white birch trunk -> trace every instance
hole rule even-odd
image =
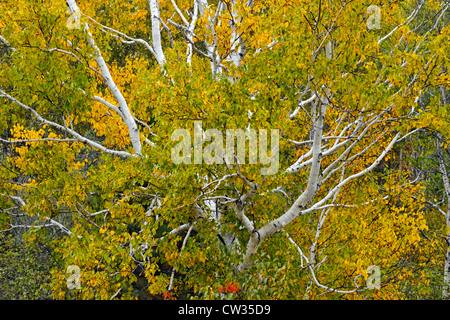
[[[208,7],[208,3],[207,0],[193,0],[196,1],[199,6],[199,11],[201,16],[205,15],[204,14],[205,9]]]
[[[118,104],[119,115],[122,117],[128,129],[130,138],[135,154],[140,156],[142,155],[141,151],[142,147],[139,135],[139,130],[135,121],[130,111],[126,101],[113,79],[111,75],[108,67],[102,55],[100,50],[96,45],[94,40],[89,30],[89,26],[86,22],[85,30],[88,35],[88,41],[91,47],[96,51],[96,55],[94,59],[99,67],[105,83],[108,88],[113,95]],[[66,0],[71,13],[79,12],[79,9],[75,0]]]
[[[320,96],[320,104],[317,117],[313,120],[313,131],[312,160],[307,187],[285,214],[267,224],[259,230],[254,230],[250,238],[245,256],[243,262],[239,267],[239,271],[248,268],[251,263],[251,258],[256,252],[261,242],[268,236],[281,231],[288,224],[297,217],[302,210],[305,209],[308,204],[314,197],[319,187],[319,180],[322,155],[322,141],[324,121],[327,108],[329,103],[327,97]],[[330,59],[332,58],[332,45],[330,41],[326,47],[326,57]],[[326,93],[328,96],[330,92],[327,87]],[[315,94],[319,97],[319,92]]]
[[[149,0],[149,5],[151,14],[152,32],[152,40],[153,48],[155,52],[155,57],[161,68],[166,61],[162,48],[161,38],[160,25],[160,20],[159,0]]]

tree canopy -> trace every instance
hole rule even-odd
[[[263,0],[154,0],[144,1],[6,0],[0,2],[0,209],[0,235],[12,234],[34,244],[45,243],[53,255],[49,280],[42,284],[57,299],[345,299],[449,298],[450,273],[450,188],[447,171],[450,163],[449,132],[450,36],[448,0],[387,1]],[[81,286],[75,288],[68,286],[68,266],[78,266]]]

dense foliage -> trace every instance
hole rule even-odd
[[[373,8],[368,1],[282,0],[242,1],[171,0],[147,1],[4,0],[0,2],[0,231],[1,251],[0,288],[17,283],[0,298],[115,299],[384,299],[449,298],[450,273],[450,186],[447,179],[450,161],[449,133],[450,38],[449,1],[378,1]],[[81,288],[68,287],[68,266],[79,266]],[[237,136],[233,148],[227,149],[231,129]],[[188,135],[189,140],[173,135],[176,129]],[[182,153],[191,156],[174,161]]]

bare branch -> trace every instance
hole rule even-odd
[[[24,109],[28,111],[39,121],[44,124],[46,124],[60,130],[65,132],[73,136],[77,141],[88,144],[90,146],[100,150],[106,153],[119,156],[129,158],[127,157],[137,156],[124,151],[118,151],[109,149],[103,146],[98,143],[87,138],[75,131],[52,121],[45,119],[38,113],[32,108],[24,104],[8,94],[1,90],[0,91],[0,96],[8,99],[14,103],[20,106]]]

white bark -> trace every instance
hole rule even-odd
[[[357,120],[345,122],[346,111],[338,121],[334,132],[325,136],[323,131],[330,95],[329,88],[310,89],[308,76],[308,85],[289,117],[293,120],[302,109],[311,120],[312,130],[308,140],[300,142],[291,141],[296,145],[305,144],[310,145],[310,149],[285,171],[292,174],[308,167],[309,175],[305,188],[292,205],[289,201],[282,215],[257,229],[252,221],[246,216],[245,208],[249,201],[257,194],[259,186],[247,180],[241,173],[238,166],[238,173],[226,175],[206,184],[202,189],[202,193],[192,202],[191,213],[197,218],[212,218],[198,203],[202,197],[205,202],[213,200],[222,200],[228,204],[233,203],[236,216],[250,236],[242,262],[237,269],[241,271],[246,269],[252,264],[252,257],[257,251],[262,241],[269,236],[281,231],[298,216],[318,210],[323,210],[319,219],[314,240],[309,250],[309,259],[303,252],[299,246],[287,235],[290,242],[294,244],[302,259],[306,261],[314,283],[325,290],[348,293],[358,290],[341,291],[322,285],[316,277],[317,267],[323,260],[317,264],[316,245],[330,208],[341,206],[352,206],[336,204],[337,195],[344,185],[362,176],[374,168],[380,162],[395,143],[409,135],[400,138],[400,134],[396,134],[389,144],[374,162],[364,169],[347,177],[344,176],[347,162],[361,156],[383,138],[387,132],[383,131],[376,137],[361,151],[349,156],[354,147],[363,139],[368,138],[372,130],[390,110],[392,106],[377,114],[361,114]],[[126,101],[114,81],[98,47],[89,31],[89,26],[86,22],[85,30],[89,44],[96,51],[95,60],[100,70],[92,69],[102,76],[106,85],[116,101],[112,103],[98,96],[91,97],[119,115],[127,126],[135,154],[107,149],[98,143],[84,137],[72,129],[43,118],[35,109],[24,104],[0,90],[0,97],[5,97],[30,112],[38,120],[71,135],[75,139],[49,139],[21,140],[21,142],[48,141],[81,141],[104,152],[125,157],[141,155],[141,145],[137,121],[152,131],[149,127],[132,116]],[[149,0],[152,34],[152,47],[145,40],[132,38],[118,31],[100,24],[104,30],[112,33],[124,43],[141,43],[152,52],[161,68],[166,62],[162,45],[160,24],[170,31],[160,18],[159,0]],[[175,0],[170,0],[183,25],[166,20],[181,30],[187,41],[187,61],[190,65],[194,47],[195,26],[199,14],[203,16],[208,5],[207,0],[194,0],[194,9],[188,19],[178,7]],[[217,51],[218,40],[215,31],[215,26],[220,23],[220,14],[225,7],[225,3],[232,6],[233,0],[227,2],[219,0],[215,14],[208,23],[214,41],[206,45],[207,53],[199,53],[211,60],[211,67],[214,78],[225,69],[222,63],[223,59]],[[247,193],[239,194],[235,200],[226,196],[213,197],[220,185],[228,179],[237,176],[251,189]],[[228,60],[239,66],[245,53],[245,45],[236,30],[233,29]],[[325,48],[326,56],[331,59],[333,55],[332,43],[329,41],[334,24],[341,11],[339,11],[331,26],[321,40],[316,49],[312,51],[312,59]],[[341,179],[336,185],[332,185],[321,199],[315,199],[320,186],[339,171],[342,171]],[[447,246],[444,277],[444,298],[449,298],[450,284],[450,250]],[[446,223],[450,228],[450,187],[445,166],[439,158],[448,200]],[[171,231],[172,235],[187,231],[181,251],[184,247],[195,223],[187,223]],[[339,155],[326,167],[322,169],[322,159],[327,156],[335,155],[339,151]],[[75,0],[66,0],[72,14],[79,11]],[[75,54],[59,49],[49,49],[55,51],[69,55],[82,62]],[[423,3],[419,0],[419,4],[408,19],[407,23],[416,15]],[[391,36],[401,26],[397,26],[378,42],[380,43]],[[95,213],[87,213],[86,217],[97,215],[108,211],[102,210]],[[311,115],[303,108],[312,103]],[[48,221],[63,230],[63,226],[52,220]],[[172,285],[175,267],[171,276],[169,290]],[[311,93],[309,98],[302,100],[305,93]],[[450,244],[450,232],[447,236],[447,244]],[[5,39],[0,36],[0,41],[8,44]],[[407,86],[411,87],[418,75]],[[270,47],[278,42],[275,38]],[[220,217],[215,217],[220,226]],[[248,1],[248,5],[252,5],[254,1]],[[130,246],[130,256],[134,252]],[[0,142],[13,142],[0,139]],[[233,14],[234,19],[240,18]],[[211,205],[210,212],[214,211]]]
[[[450,230],[450,184],[448,174],[444,160],[443,154],[441,148],[441,142],[438,138],[437,146],[439,165],[442,177],[443,184],[445,193],[447,197],[447,211],[445,214],[445,219],[447,228],[446,243],[446,251],[444,265],[444,274],[443,295],[443,299],[447,300],[450,299]]]
[[[44,224],[38,225],[23,224],[21,225],[12,225],[10,229],[7,230],[11,230],[17,228],[40,228],[52,226],[55,226],[68,235],[72,235],[72,232],[66,227],[62,224],[49,217],[44,217]],[[18,208],[22,207],[26,205],[26,203],[21,197],[12,195],[8,195],[0,193],[0,197],[1,196],[8,198],[14,202],[16,204],[18,204]]]
[[[98,149],[106,153],[115,155],[127,158],[132,156],[136,156],[124,151],[119,151],[113,150],[106,148],[99,143],[89,139],[83,136],[77,132],[72,129],[49,120],[45,119],[37,112],[32,108],[24,104],[18,100],[11,96],[0,90],[0,96],[8,99],[14,103],[20,106],[24,109],[28,111],[39,121],[43,124],[46,124],[55,128],[59,130],[67,133],[74,137],[78,141],[84,143],[90,146]]]
[[[198,1],[194,1],[193,15],[191,21],[187,26],[188,32],[186,36],[188,37],[187,59],[187,62],[190,66],[193,52],[193,36],[195,28],[199,13],[200,14]]]
[[[248,268],[252,263],[251,258],[257,251],[260,244],[266,237],[279,232],[282,231],[285,226],[293,221],[297,217],[316,210],[325,208],[323,205],[330,199],[346,184],[366,174],[378,165],[390,150],[400,137],[400,133],[397,133],[386,148],[372,164],[363,170],[344,179],[327,193],[327,195],[313,205],[307,208],[308,203],[312,200],[317,190],[317,184],[319,175],[320,163],[320,157],[316,152],[316,157],[315,164],[311,167],[308,181],[308,185],[305,190],[297,199],[287,212],[275,220],[271,221],[261,228],[253,232],[247,246],[247,250],[242,263],[239,265],[238,270],[242,271]]]
[[[297,217],[316,210],[328,208],[335,206],[334,202],[339,191],[346,184],[362,176],[377,166],[401,136],[398,132],[375,161],[363,170],[344,178],[343,174],[345,167],[346,160],[340,157],[321,172],[321,161],[324,155],[334,154],[340,148],[349,145],[343,153],[344,157],[362,138],[367,138],[368,131],[376,124],[382,122],[381,118],[391,110],[391,105],[377,115],[369,115],[370,119],[364,122],[362,115],[343,129],[333,145],[326,150],[322,144],[324,120],[331,91],[326,87],[323,93],[315,92],[314,94],[318,99],[317,111],[312,112],[311,118],[313,122],[311,148],[307,154],[301,157],[300,163],[293,168],[288,169],[287,172],[298,172],[300,167],[304,168],[306,164],[310,166],[308,179],[306,188],[285,213],[279,217],[269,222],[258,230],[253,230],[247,245],[247,249],[242,262],[238,267],[239,272],[246,269],[252,264],[252,257],[257,251],[260,244],[265,238],[282,230]],[[324,173],[328,173],[328,177],[338,171],[342,169],[341,181],[335,186],[321,199],[313,204],[311,204],[323,180]],[[374,138],[372,144],[352,157],[359,157],[388,133],[384,130],[379,136]],[[328,42],[325,48],[326,56],[331,59],[333,54],[332,42]],[[319,222],[316,238],[318,236],[327,216],[326,210]],[[310,263],[315,263],[315,245],[310,248]],[[354,131],[345,138],[344,134],[354,125]],[[306,162],[302,160],[311,156]],[[313,279],[319,286],[317,279]],[[327,205],[331,199],[332,203]]]
[[[118,38],[122,43],[127,44],[131,44],[138,43],[142,45],[152,53],[155,57],[156,59],[156,55],[155,51],[151,45],[146,41],[142,39],[138,38],[134,38],[127,35],[122,32],[121,32],[110,27],[104,25],[98,22],[94,19],[93,18],[86,15],[83,16],[85,16],[93,22],[98,25],[102,27],[104,32],[108,31],[109,32],[111,36]]]
[[[237,67],[241,67],[241,62],[246,52],[245,44],[242,38],[242,34],[239,34],[237,29],[236,24],[241,22],[243,20],[237,14],[234,8],[235,0],[231,0],[228,5],[231,5],[231,10],[232,18],[230,22],[230,29],[232,30],[231,34],[230,45],[230,52],[229,56],[227,60],[232,61]]]
[[[94,58],[99,68],[104,80],[104,82],[114,97],[118,105],[117,109],[119,110],[122,118],[128,129],[129,135],[135,154],[139,156],[142,155],[141,151],[142,147],[139,135],[139,130],[125,99],[114,81],[106,63],[89,30],[89,26],[86,22],[84,29],[87,34],[87,39],[91,47],[95,50],[96,54]],[[66,0],[70,11],[72,14],[80,11],[75,0]]]
[[[213,44],[207,44],[206,47],[209,55],[211,59],[211,66],[213,78],[218,79],[217,75],[222,73],[222,68],[220,67],[221,61],[219,54],[217,51],[218,41],[215,29],[217,21],[218,21],[220,12],[223,10],[223,1],[219,0],[216,11],[214,17],[210,21],[209,25],[213,36]]]
[[[311,166],[307,187],[294,203],[288,211],[279,218],[267,224],[259,230],[253,230],[247,247],[247,251],[243,261],[239,268],[241,270],[245,269],[251,264],[251,258],[256,252],[261,242],[269,235],[279,232],[299,214],[303,210],[316,194],[319,186],[319,178],[322,155],[322,136],[325,116],[328,105],[328,99],[325,97],[321,97],[320,102],[319,113],[313,123],[314,135],[313,140]],[[329,56],[327,53],[327,57],[331,58],[331,49]],[[326,95],[329,95],[328,90]]]
[[[193,0],[196,1],[198,3],[199,7],[199,12],[202,17],[204,14],[205,9],[208,7],[208,3],[207,0]]]
[[[302,101],[298,103],[298,106],[291,115],[290,113],[290,118],[292,119],[297,116],[298,113],[301,108],[310,103],[313,102],[314,99],[316,99],[316,95],[314,94],[312,94],[312,96],[306,100]]]
[[[160,28],[160,19],[159,0],[149,0],[149,4],[151,15],[152,30],[152,34],[153,48],[155,52],[155,57],[161,68],[166,61],[162,48]]]

